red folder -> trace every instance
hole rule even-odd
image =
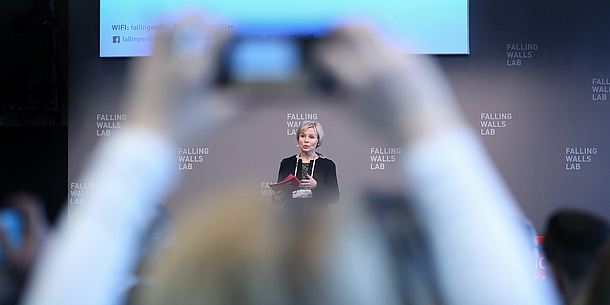
[[[269,187],[275,192],[281,191],[290,192],[299,189],[300,181],[292,174],[290,174],[287,178],[280,182],[276,183],[269,184]]]

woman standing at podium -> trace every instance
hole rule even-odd
[[[298,178],[301,182],[298,190],[291,192],[275,192],[274,198],[281,203],[286,203],[290,209],[300,210],[318,207],[326,207],[330,204],[336,203],[339,198],[339,191],[336,173],[336,167],[334,162],[315,150],[322,145],[324,138],[324,132],[320,123],[316,121],[303,121],[298,129],[296,137],[300,153],[283,159],[280,164],[278,176],[278,182],[282,181],[292,174]]]

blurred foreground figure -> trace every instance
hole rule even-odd
[[[585,288],[589,283],[601,253],[610,240],[610,226],[602,219],[588,212],[571,210],[563,210],[554,213],[548,221],[544,244],[544,251],[549,262],[559,289],[566,304],[572,304],[583,297]]]
[[[286,222],[280,210],[273,206],[261,204],[259,198],[224,196],[214,199],[214,208],[200,205],[177,218],[176,245],[158,260],[148,266],[146,276],[155,280],[149,285],[140,286],[135,293],[133,304],[259,304],[263,305],[300,304],[400,304],[397,287],[391,276],[391,261],[380,230],[361,210],[343,210],[339,213],[326,212],[312,215],[297,222]]]
[[[373,31],[362,27],[345,27],[313,45],[313,59],[333,82],[333,91],[358,120],[403,147],[405,190],[414,219],[418,219],[430,256],[431,281],[426,282],[441,294],[439,298],[427,298],[432,303],[482,305],[496,304],[543,305],[551,302],[533,280],[534,260],[517,204],[499,177],[478,138],[462,117],[445,79],[427,56],[402,56],[384,44]],[[153,57],[138,60],[125,106],[129,123],[97,149],[82,180],[94,182],[104,188],[92,200],[71,215],[71,224],[62,226],[38,268],[24,304],[119,304],[124,302],[127,283],[137,264],[139,246],[154,216],[155,207],[167,197],[178,180],[175,164],[176,147],[188,141],[188,135],[211,136],[219,123],[243,114],[247,105],[231,99],[215,86],[218,57],[225,40],[219,37],[211,47],[203,49],[182,39],[193,35],[186,29],[178,32],[163,32],[157,38]],[[142,304],[405,304],[418,302],[396,291],[405,288],[388,268],[400,256],[389,253],[375,221],[361,221],[360,200],[338,203],[338,212],[349,206],[341,216],[314,217],[295,224],[283,223],[264,207],[253,205],[249,199],[225,198],[213,201],[220,204],[208,214],[191,212],[192,217],[180,218],[176,246],[152,268],[150,275],[157,282],[148,290],[142,286]]]

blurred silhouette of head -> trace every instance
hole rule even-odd
[[[387,249],[375,224],[355,209],[338,213],[319,213],[296,222],[282,217],[280,209],[260,203],[255,199],[228,193],[212,200],[215,204],[201,204],[190,208],[178,217],[176,223],[176,243],[156,261],[145,267],[144,275],[153,280],[151,285],[142,285],[133,292],[133,304],[266,304],[369,304],[377,300],[382,304],[398,304],[398,296],[394,280],[391,275],[391,265]]]
[[[596,266],[592,280],[587,292],[584,304],[589,305],[605,305],[610,304],[610,243],[608,243],[600,257],[599,262]]]
[[[549,219],[543,248],[547,258],[550,263],[564,297],[568,303],[577,295],[587,281],[592,268],[597,262],[599,255],[610,236],[610,228],[604,220],[587,212],[571,210],[563,210],[556,213]]]

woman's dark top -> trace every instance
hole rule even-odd
[[[317,181],[317,185],[312,191],[312,198],[292,198],[292,194],[287,194],[287,204],[296,205],[326,205],[336,203],[339,198],[339,191],[336,173],[336,167],[333,161],[317,153],[318,157],[315,161],[315,169],[313,169],[313,179]],[[280,166],[278,177],[278,182],[283,180],[291,174],[295,174],[295,166],[297,169],[297,173],[295,176],[300,179],[307,175],[303,174],[302,159],[298,160],[299,164],[297,168],[297,155],[293,155],[282,160]],[[308,172],[311,176],[312,172],[313,159],[309,164],[309,168]]]

